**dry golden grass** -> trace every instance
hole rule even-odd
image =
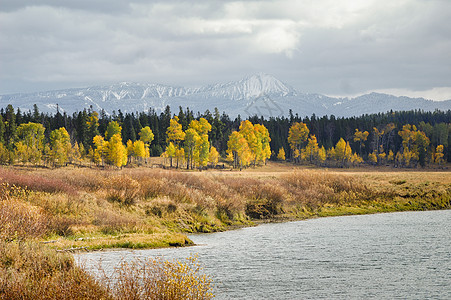
[[[12,243],[6,243],[0,240],[0,299],[112,299],[107,292],[106,288],[100,285],[96,280],[81,269],[76,267],[72,257],[67,254],[57,252],[32,242]]]
[[[211,279],[203,273],[195,258],[189,258],[185,261],[165,261],[158,259],[150,259],[143,261],[124,262],[112,275],[96,279],[81,268],[75,265],[73,259],[69,254],[56,251],[33,242],[8,242],[0,241],[0,299],[122,299],[211,299],[213,296],[211,292]]]
[[[99,170],[86,168],[36,169],[24,170],[0,169],[0,180],[3,184],[33,182],[44,179],[43,184],[34,184],[22,187],[20,191],[11,188],[3,189],[2,198],[14,199],[18,212],[20,207],[32,207],[48,219],[45,232],[47,239],[63,241],[54,244],[60,247],[85,246],[96,248],[119,247],[154,247],[186,244],[179,239],[180,232],[208,232],[224,230],[229,226],[247,225],[254,221],[264,219],[288,219],[340,214],[367,213],[400,210],[438,209],[450,207],[451,177],[449,172],[413,171],[384,172],[379,169],[315,169],[280,163],[270,162],[265,166],[240,172],[227,170],[195,171],[168,170],[147,168],[127,168],[120,170]]]
[[[183,261],[165,261],[159,258],[149,258],[144,261],[124,262],[116,271],[117,282],[110,288],[119,299],[144,299],[167,300],[182,300],[186,299],[195,300],[204,300],[213,299],[211,279],[206,275],[202,273],[202,268],[195,257],[190,257]]]

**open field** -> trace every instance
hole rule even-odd
[[[186,171],[151,168],[134,168],[102,170],[87,168],[38,169],[18,167],[0,168],[0,299],[44,298],[49,299],[129,299],[133,295],[155,295],[155,299],[160,299],[162,295],[171,295],[170,299],[208,299],[212,297],[210,279],[202,273],[194,258],[181,262],[146,261],[146,268],[136,268],[134,263],[122,265],[116,272],[121,284],[112,286],[108,277],[96,279],[75,265],[67,251],[118,248],[144,248],[182,246],[193,244],[184,234],[194,232],[210,232],[226,230],[239,226],[250,226],[263,222],[272,222],[319,217],[410,210],[451,209],[451,172],[431,170],[394,171],[382,168],[350,169],[320,169],[270,162],[265,166],[240,172],[233,170]]]
[[[192,244],[184,233],[221,231],[236,226],[250,226],[259,222],[278,221],[336,215],[357,214],[409,210],[449,209],[451,196],[451,172],[432,170],[398,171],[368,168],[350,169],[315,169],[283,163],[270,162],[265,166],[240,172],[233,170],[185,171],[142,168],[128,168],[120,170],[101,170],[86,168],[34,169],[0,168],[1,196],[0,216],[2,220],[2,240],[12,240],[33,237],[47,243],[51,247],[62,249],[86,247],[90,249],[123,248],[139,248],[181,246]]]

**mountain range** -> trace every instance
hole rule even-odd
[[[120,110],[124,113],[148,111],[151,107],[158,112],[163,111],[168,104],[173,112],[178,112],[179,107],[188,108],[195,112],[204,112],[208,109],[212,112],[215,108],[233,117],[239,115],[244,117],[256,115],[265,117],[288,116],[290,109],[301,116],[309,116],[315,113],[317,116],[334,115],[338,117],[348,117],[381,112],[420,109],[425,111],[444,110],[451,110],[451,100],[443,101],[433,101],[422,98],[396,97],[392,95],[377,93],[372,93],[352,98],[338,98],[317,94],[301,93],[271,75],[258,73],[233,82],[216,84],[198,88],[189,88],[155,84],[122,82],[108,86],[98,86],[42,92],[0,95],[0,107],[5,107],[9,104],[24,111],[32,110],[35,103],[39,110],[46,113],[55,113],[58,108],[62,112],[72,113],[88,108],[98,111],[104,110],[109,115]]]

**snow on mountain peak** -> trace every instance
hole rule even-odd
[[[280,97],[287,96],[295,96],[296,92],[293,88],[285,84],[273,76],[265,73],[255,73],[257,74],[250,75],[238,81],[234,81],[223,84],[216,84],[208,86],[199,90],[201,92],[206,93],[214,97],[219,97],[234,100],[252,99],[263,95]]]
[[[110,113],[119,109],[123,112],[129,112],[146,111],[151,108],[162,112],[168,104],[173,109],[180,107],[188,107],[192,110],[201,112],[207,109],[218,109],[232,115],[244,115],[248,113],[250,107],[255,108],[255,113],[263,115],[267,111],[266,116],[270,117],[282,111],[286,116],[290,110],[301,115],[309,115],[313,113],[317,115],[333,114],[337,116],[359,115],[365,113],[383,112],[390,109],[398,110],[421,109],[431,111],[436,109],[447,110],[451,108],[451,101],[436,102],[410,98],[373,93],[350,99],[329,97],[318,94],[308,94],[298,93],[291,87],[274,77],[264,73],[256,73],[243,78],[241,80],[215,84],[198,88],[189,88],[149,83],[122,82],[111,85],[22,94],[0,95],[0,101],[2,105],[11,104],[23,111],[31,110],[34,104],[38,105],[39,109],[45,112],[55,112],[58,103],[59,110],[72,113],[92,106],[94,110]]]

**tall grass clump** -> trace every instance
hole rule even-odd
[[[297,203],[304,204],[311,207],[318,207],[327,203],[341,204],[359,199],[364,200],[370,196],[371,192],[358,178],[352,176],[333,174],[321,171],[302,170],[281,176],[280,180],[280,184],[285,187],[292,196],[292,202]]]
[[[107,193],[108,191],[107,199],[113,202],[117,202],[127,206],[132,205],[135,203],[140,192],[140,186],[139,182],[126,175],[120,175],[111,177],[105,179],[104,186],[107,187]]]
[[[194,256],[184,261],[166,261],[157,258],[144,261],[133,261],[129,263],[122,263],[110,277],[104,276],[96,279],[81,267],[76,265],[72,256],[66,253],[56,251],[34,242],[26,241],[20,243],[0,241],[0,299],[115,299],[119,300],[128,299],[209,299],[213,298],[211,280],[208,276],[202,273],[201,267]]]
[[[23,189],[3,184],[0,188],[0,240],[4,241],[21,240],[28,238],[36,238],[41,237],[47,233],[48,229],[49,221],[42,208],[37,207],[23,201],[18,200],[16,196],[24,193]]]
[[[190,257],[183,261],[176,260],[172,261],[165,261],[160,258],[149,258],[144,261],[137,260],[130,263],[123,262],[113,275],[115,280],[108,279],[107,282],[116,282],[111,289],[116,298],[121,299],[179,300],[185,299],[196,300],[213,299],[212,282],[209,276],[202,273],[201,265],[198,262],[196,257]]]
[[[85,271],[74,265],[73,259],[70,255],[63,253],[59,253],[52,249],[47,248],[34,242],[8,243],[0,240],[0,299],[114,299],[108,294],[107,290]]]

